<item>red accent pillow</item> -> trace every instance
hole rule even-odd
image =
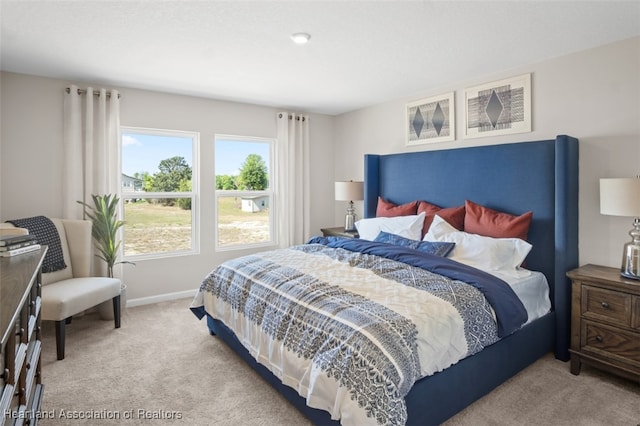
[[[466,213],[464,221],[464,231],[470,233],[497,238],[519,238],[526,241],[533,213],[530,211],[518,216],[502,212],[488,208],[470,201],[466,199],[465,206]]]
[[[463,230],[465,222],[465,206],[442,208],[434,204],[424,201],[420,201],[418,205],[417,215],[425,211],[425,218],[422,233],[423,237],[428,231],[436,214],[458,230]]]
[[[391,217],[411,215],[416,215],[418,205],[418,201],[414,201],[406,204],[398,205],[392,203],[385,200],[381,197],[378,197],[378,200],[376,213],[376,217]]]

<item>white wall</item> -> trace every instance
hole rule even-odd
[[[471,81],[453,82],[448,86],[338,116],[335,121],[336,154],[335,159],[336,179],[362,179],[364,166],[362,158],[365,153],[379,154],[549,139],[559,134],[567,134],[580,139],[579,245],[580,263],[592,263],[620,267],[623,243],[630,239],[627,233],[632,227],[632,219],[599,215],[599,177],[632,177],[640,173],[640,36],[620,42],[520,68],[480,77]],[[532,119],[533,131],[529,133],[487,138],[464,139],[464,88],[525,73],[532,73]],[[405,147],[405,103],[422,98],[446,93],[455,90],[456,114],[456,141],[419,146]],[[344,214],[343,208],[336,208],[335,221],[339,223]],[[357,206],[362,213],[362,201]]]
[[[122,93],[120,125],[200,132],[201,234],[201,251],[199,255],[139,261],[135,267],[124,266],[124,278],[128,285],[128,300],[192,290],[197,288],[206,274],[219,262],[249,251],[215,253],[214,248],[214,182],[213,178],[214,156],[214,134],[221,134],[264,137],[276,137],[276,108],[272,108],[141,90],[115,87]],[[1,128],[0,220],[40,215],[59,217],[62,213],[61,193],[62,177],[62,155],[63,91],[70,83],[66,81],[2,72],[0,84],[2,129]],[[312,194],[333,194],[333,117],[312,113],[310,120]],[[316,234],[333,219],[334,212],[332,197],[312,197],[311,230]]]
[[[622,247],[632,223],[631,219],[599,215],[598,178],[603,177],[630,177],[640,172],[640,37],[532,65],[477,78],[472,81],[454,82],[448,86],[334,117],[313,114],[311,118],[312,170],[312,229],[317,233],[321,227],[341,225],[347,205],[333,201],[333,180],[363,179],[363,154],[438,149],[554,138],[558,134],[566,134],[580,138],[580,262],[619,266]],[[275,108],[197,98],[126,88],[116,88],[122,92],[121,125],[128,126],[173,129],[201,132],[202,243],[200,255],[138,262],[137,266],[124,268],[129,300],[195,289],[213,266],[226,259],[242,253],[215,253],[213,247],[213,223],[205,218],[213,218],[213,181],[208,174],[213,168],[213,139],[215,133],[268,137],[276,135]],[[60,216],[61,212],[63,92],[70,82],[3,72],[0,76],[1,117],[0,174],[0,220],[36,215]],[[464,88],[528,72],[532,72],[533,132],[493,138],[463,139],[463,104]],[[405,104],[410,101],[451,91],[456,91],[456,142],[405,147]],[[362,202],[356,206],[362,212]]]

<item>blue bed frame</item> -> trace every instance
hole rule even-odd
[[[527,258],[527,268],[545,273],[550,286],[552,312],[531,323],[509,336],[441,372],[418,381],[407,396],[408,425],[438,425],[454,415],[547,353],[554,352],[557,359],[569,360],[570,306],[571,288],[565,275],[567,271],[578,266],[578,139],[562,135],[550,140],[421,152],[365,156],[365,217],[375,217],[378,195],[397,204],[420,199],[445,207],[461,206],[467,199],[494,209],[515,214],[533,211],[533,219],[528,238],[534,247]],[[210,332],[219,336],[292,403],[316,424],[334,424],[327,412],[307,407],[304,400],[293,389],[283,385],[264,367],[256,362],[225,325],[207,316]]]

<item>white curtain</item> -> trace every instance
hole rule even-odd
[[[279,222],[277,227],[279,246],[284,247],[304,243],[310,238],[310,196],[309,119],[308,115],[284,112],[278,112],[277,117],[278,132],[277,145],[276,165],[277,183],[276,194]]]
[[[63,190],[63,218],[83,219],[83,208],[77,201],[92,203],[91,194],[118,194],[121,179],[120,172],[121,145],[119,139],[119,93],[115,90],[99,89],[95,95],[92,86],[80,91],[76,85],[71,85],[64,98],[64,139]]]

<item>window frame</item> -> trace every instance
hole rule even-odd
[[[214,139],[214,246],[216,252],[224,252],[276,246],[278,245],[277,213],[276,198],[276,179],[275,168],[276,138],[232,135],[224,134],[215,134]],[[262,191],[224,190],[218,190],[215,182],[217,174],[215,164],[217,144],[218,140],[230,141],[240,143],[266,143],[269,147],[268,175],[269,181],[268,188]],[[240,243],[221,246],[219,243],[219,222],[218,224],[219,213],[218,209],[220,197],[238,197],[247,196],[261,196],[265,195],[269,197],[269,222],[270,240],[256,243]]]
[[[134,261],[195,255],[200,253],[200,233],[199,184],[200,132],[191,131],[150,128],[127,126],[120,126],[120,143],[122,144],[123,136],[127,134],[151,136],[168,136],[192,139],[192,161],[191,192],[142,192],[145,197],[127,197],[120,184],[119,193],[121,201],[120,216],[125,219],[124,210],[125,201],[130,198],[146,198],[150,199],[171,198],[191,198],[191,248],[186,250],[159,252],[130,255],[126,255],[124,248],[124,243],[126,239],[126,229],[122,229],[123,261]],[[119,166],[122,176],[122,157]]]

